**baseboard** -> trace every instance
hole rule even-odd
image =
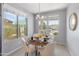
[[[19,47],[7,53],[4,53],[3,56],[8,56],[13,53],[22,48],[22,46]]]
[[[64,43],[56,42],[57,45],[61,45],[65,46],[65,44]]]
[[[68,50],[69,56],[72,56],[72,51],[71,51],[66,44],[57,42],[55,43],[58,45],[66,46],[67,48],[66,49]]]
[[[68,51],[71,57],[72,56],[76,56],[74,52],[73,54],[73,51],[67,46]]]

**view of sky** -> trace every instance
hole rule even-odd
[[[17,19],[16,21],[17,17],[16,15],[9,12],[4,11],[4,18],[9,19],[7,20],[13,21],[13,24],[17,24],[16,23]],[[19,16],[19,19],[18,17],[20,24],[22,24],[26,23],[25,19],[27,19],[23,16]]]
[[[49,20],[48,23],[50,25],[52,25],[59,24],[59,20]]]

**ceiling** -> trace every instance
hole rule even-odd
[[[11,5],[16,8],[20,9],[24,11],[27,11],[33,13],[39,13],[39,3],[11,3],[8,5]],[[67,3],[40,3],[40,12],[44,12],[51,11],[55,10],[62,9],[66,8],[68,5]]]

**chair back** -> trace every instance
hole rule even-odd
[[[27,37],[23,37],[21,38],[24,45],[28,45],[28,38]]]

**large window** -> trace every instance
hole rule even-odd
[[[53,20],[48,20],[48,26],[49,34],[52,35],[57,35],[58,34],[59,24],[59,20],[57,19],[51,19]]]
[[[39,20],[39,31],[44,34],[55,35],[57,35],[59,31],[59,15],[57,15],[55,16],[47,17]]]
[[[22,16],[18,16],[18,26],[19,36],[23,36],[27,35],[27,26],[26,25],[27,21],[26,17]]]
[[[17,16],[14,14],[7,11],[4,11],[4,37],[7,39],[13,39],[17,37]]]
[[[17,38],[22,36],[27,35],[27,21],[25,20],[27,20],[25,16],[19,16],[12,13],[8,11],[4,11],[4,21],[3,19],[4,23],[3,21],[4,25],[3,23],[4,27],[4,38],[9,40]]]

